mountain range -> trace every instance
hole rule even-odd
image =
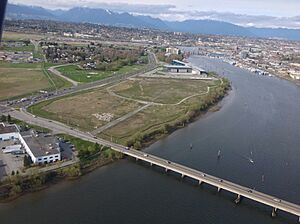
[[[20,5],[8,4],[6,15],[6,19],[29,19],[52,20],[83,23],[83,22],[124,27],[147,28],[159,29],[165,31],[187,32],[197,34],[229,35],[236,36],[258,37],[267,38],[274,38],[292,40],[300,40],[300,29],[274,28],[265,28],[245,27],[226,22],[211,20],[196,20],[174,21],[167,21],[147,16],[139,15],[135,15],[125,12],[120,13],[98,8],[96,9],[84,7],[77,7],[67,10],[51,10],[40,7]]]

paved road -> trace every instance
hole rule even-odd
[[[270,195],[265,194],[234,183],[229,181],[223,180],[219,178],[188,167],[184,166],[180,164],[168,161],[162,158],[131,149],[129,150],[123,149],[122,153],[137,159],[142,160],[148,162],[152,165],[156,165],[164,168],[167,170],[171,170],[182,175],[182,177],[187,176],[196,180],[200,183],[205,183],[214,186],[219,190],[226,190],[235,194],[238,196],[244,197],[266,205],[270,206],[276,210],[279,209],[286,212],[293,214],[300,217],[300,207],[299,205],[282,200]]]
[[[153,71],[158,67],[155,63],[155,56],[153,53],[149,53],[148,57],[149,61],[149,63],[144,70],[138,71],[131,73],[117,75],[100,80],[94,82],[82,84],[77,86],[74,86],[70,88],[58,90],[51,92],[28,97],[28,100],[24,102],[12,101],[8,101],[11,103],[11,107],[25,107],[31,106],[32,102],[36,103],[51,99],[53,99],[75,93],[101,87],[110,84],[116,83],[126,79],[132,77],[149,72]],[[9,102],[7,101],[2,101],[0,104],[5,105]]]
[[[276,210],[279,209],[286,212],[293,214],[300,217],[300,206],[277,198],[273,196],[265,194],[231,182],[226,180],[223,180],[217,177],[209,175],[197,170],[184,166],[180,164],[168,161],[164,158],[160,158],[156,156],[144,153],[133,149],[127,150],[127,148],[121,145],[116,144],[105,140],[93,137],[90,133],[86,133],[72,128],[58,122],[50,121],[44,118],[34,117],[27,112],[23,110],[19,111],[15,110],[10,112],[11,116],[35,125],[37,125],[51,129],[56,133],[63,133],[67,134],[89,141],[110,147],[114,150],[134,158],[148,162],[153,165],[156,165],[164,168],[167,170],[171,170],[180,174],[183,176],[187,176],[196,180],[200,183],[205,183],[214,186],[220,190],[226,190],[235,194],[261,203],[270,206]]]

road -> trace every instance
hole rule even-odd
[[[205,183],[211,185],[217,188],[219,192],[221,190],[226,190],[237,195],[239,197],[244,197],[252,200],[269,206],[273,208],[275,212],[279,209],[288,213],[298,216],[300,222],[300,207],[299,205],[282,200],[275,197],[234,183],[202,172],[167,160],[153,155],[148,154],[132,149],[129,150],[123,149],[122,153],[129,156],[149,163],[152,165],[156,165],[163,168],[167,171],[173,171],[180,174],[184,177],[186,176],[196,180],[200,183],[198,184]]]
[[[50,121],[43,118],[34,117],[24,110],[18,111],[14,111],[10,112],[11,116],[21,120],[25,120],[26,122],[48,128],[52,130],[56,133],[63,133],[71,135],[78,138],[110,147],[116,151],[137,159],[150,163],[152,165],[156,165],[163,168],[167,171],[173,171],[182,175],[182,177],[186,176],[196,180],[200,183],[205,183],[213,186],[220,190],[225,190],[235,194],[240,197],[244,197],[269,206],[273,208],[275,213],[278,209],[295,215],[300,217],[300,206],[283,200],[270,195],[268,195],[234,183],[202,172],[167,160],[153,155],[132,149],[128,150],[126,147],[101,139],[93,137],[90,133],[86,133],[72,128],[58,122]]]
[[[32,105],[33,102],[36,103],[51,99],[53,99],[72,94],[77,93],[88,90],[101,87],[106,85],[115,83],[120,82],[127,79],[128,78],[140,75],[149,72],[153,72],[158,67],[155,63],[155,54],[150,52],[148,55],[149,64],[143,70],[132,72],[134,73],[129,73],[118,75],[117,75],[100,80],[94,82],[82,84],[77,86],[74,86],[70,88],[63,89],[51,92],[27,97],[27,101],[23,102],[20,102],[16,100],[8,100],[0,102],[0,104],[4,105],[8,104],[12,107],[22,107],[26,108],[31,105]]]

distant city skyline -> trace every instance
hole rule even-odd
[[[182,0],[148,0],[137,2],[133,0],[54,0],[49,1],[31,0],[9,0],[9,3],[39,6],[51,9],[69,9],[75,7],[81,7],[102,8],[117,11],[143,15],[147,15],[158,18],[168,20],[173,20],[181,21],[189,19],[208,19],[224,21],[244,26],[269,27],[300,28],[300,0],[263,0],[218,0],[214,1],[196,0],[188,0],[183,2]]]

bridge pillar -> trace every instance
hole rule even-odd
[[[272,217],[276,217],[277,215],[277,208],[273,208],[272,211],[271,215]]]
[[[183,174],[181,174],[181,178],[184,178],[186,176]]]
[[[136,161],[140,160],[136,157],[136,159],[135,157]]]
[[[168,168],[165,168],[165,172],[168,172]]]
[[[241,199],[241,195],[238,195],[236,199],[235,198],[235,202],[236,204],[240,203]]]
[[[153,165],[153,163],[150,163],[151,168]]]
[[[200,179],[198,183],[199,183],[200,186],[202,183],[202,181]]]
[[[218,186],[218,192],[222,191],[221,190],[220,186],[219,188]]]

